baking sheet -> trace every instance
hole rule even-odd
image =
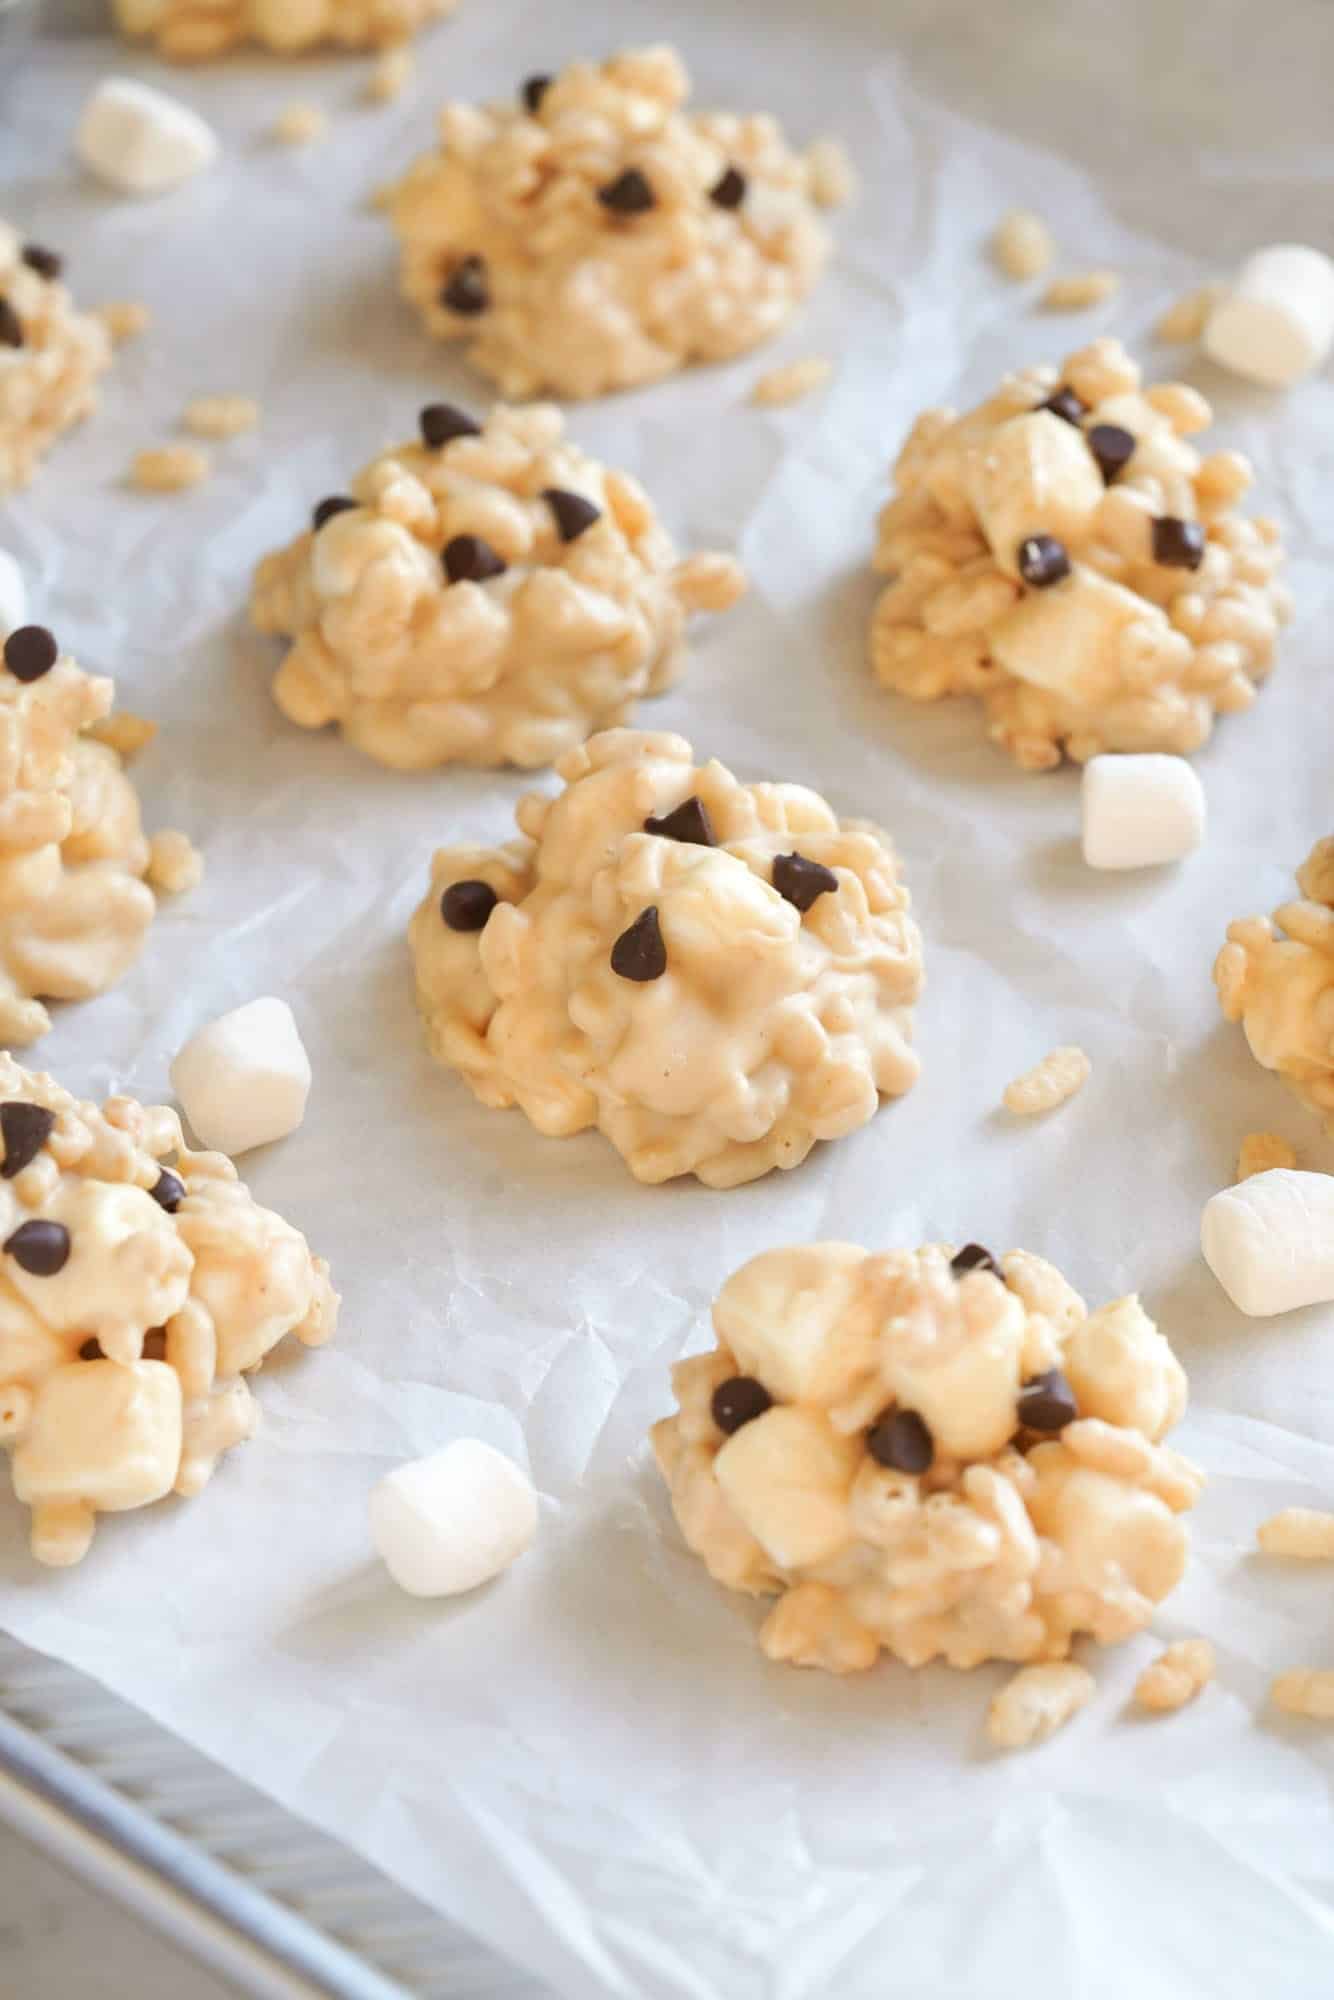
[[[245,1163],[252,1185],[331,1257],[346,1305],[332,1349],[277,1358],[259,1381],[265,1428],[200,1499],[102,1523],[90,1560],[68,1575],[33,1568],[19,1509],[0,1511],[0,1618],[19,1638],[88,1670],[567,1993],[667,2000],[803,2000],[806,1995],[1250,2000],[1258,1962],[1270,2000],[1309,2000],[1328,1984],[1334,1927],[1329,1736],[1263,1711],[1272,1670],[1334,1658],[1329,1578],[1254,1558],[1253,1526],[1280,1504],[1334,1502],[1332,1314],[1243,1321],[1197,1258],[1197,1217],[1249,1129],[1278,1128],[1325,1169],[1334,1151],[1216,1015],[1208,968],[1229,917],[1280,902],[1313,838],[1330,830],[1328,698],[1334,398],[1327,378],[1282,399],[1188,370],[1219,403],[1219,436],[1257,459],[1260,503],[1285,519],[1300,612],[1274,683],[1198,760],[1212,810],[1207,849],[1175,872],[1099,878],[1078,860],[1076,776],[1024,777],[986,745],[971,705],[922,710],[880,692],[863,663],[871,525],[891,451],[920,405],[980,394],[999,371],[1112,329],[1139,336],[1176,292],[1275,235],[1328,243],[1327,7],[1276,8],[1259,39],[1241,6],[873,4],[623,5],[591,17],[575,0],[474,0],[424,42],[415,90],[388,110],[360,104],[363,62],[233,63],[183,75],[106,43],[47,44],[8,107],[6,212],[67,253],[80,298],[145,297],[155,330],[121,352],[98,415],[0,515],[41,616],[165,730],[138,770],[150,824],[185,824],[206,850],[206,884],[162,913],[133,976],[99,1003],[63,1012],[37,1058],[82,1092],[164,1093],[169,1057],[198,1023],[262,991],[293,1001],[316,1081],[304,1130]],[[801,779],[894,830],[928,941],[920,1085],[861,1133],[748,1190],[641,1189],[599,1137],[546,1142],[430,1064],[415,1019],[403,933],[437,842],[509,835],[519,775],[395,775],[283,722],[266,694],[275,655],[241,615],[250,566],[434,396],[481,402],[484,389],[397,304],[388,236],[364,194],[425,143],[441,96],[497,94],[575,54],[668,31],[689,54],[701,99],[774,108],[797,135],[843,135],[866,181],[828,281],[799,324],[760,357],[576,412],[577,436],[648,480],[684,547],[739,546],[753,593],[702,635],[688,679],[642,714],[751,776]],[[1178,1440],[1210,1469],[1190,1575],[1148,1636],[1097,1659],[1098,1700],[1050,1745],[1008,1760],[987,1752],[981,1718],[999,1674],[882,1668],[849,1684],[768,1665],[755,1650],[756,1608],[718,1592],[680,1545],[642,1439],[723,1278],[764,1246],[830,1234],[883,1246],[945,1236],[1044,1252],[1096,1303],[1138,1286],[1190,1368],[1194,1405]],[[466,1603],[429,1607],[400,1598],[370,1558],[364,1496],[390,1464],[469,1432],[526,1458],[544,1495],[541,1545],[507,1579]],[[160,202],[121,203],[80,179],[64,150],[81,95],[110,66],[167,82],[219,124],[223,168]],[[978,257],[998,211],[1023,199],[1049,214],[1073,264],[1113,264],[1129,282],[1114,308],[1042,319]],[[262,399],[263,430],[218,449],[216,477],[178,500],[134,495],[120,483],[133,449],[166,439],[189,395],[238,390]],[[1132,1680],[1162,1639],[1199,1630],[1219,1648],[1219,1683],[1196,1708],[1154,1724],[1124,1714]],[[1095,1069],[1083,1096],[1045,1124],[1016,1126],[994,1111],[1004,1082],[1059,1040],[1084,1043]],[[775,414],[744,403],[755,373],[808,351],[837,357],[824,398]],[[263,134],[293,96],[334,113],[327,144],[290,152]]]

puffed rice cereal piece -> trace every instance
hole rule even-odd
[[[1334,1132],[1334,837],[1319,840],[1296,876],[1301,897],[1277,908],[1272,919],[1253,917],[1233,921],[1212,970],[1221,1008],[1228,1021],[1240,1022],[1253,1057],[1265,1068],[1274,1071]]]
[[[415,61],[411,48],[405,44],[399,44],[383,51],[374,64],[367,79],[365,94],[369,102],[386,103],[395,100],[407,86],[415,70]]]
[[[25,242],[16,230],[0,218],[0,495],[26,485],[55,439],[90,413],[97,403],[96,383],[111,361],[111,341],[106,326],[96,314],[77,312],[61,278],[62,258],[39,244]]]
[[[326,112],[319,106],[303,101],[293,101],[281,110],[272,128],[273,137],[280,143],[293,146],[309,144],[326,137],[329,121]]]
[[[432,21],[452,14],[459,0],[114,0],[115,17],[124,35],[149,38],[158,52],[170,60],[188,62],[213,59],[250,40],[281,54],[296,54],[325,44],[351,49],[383,47],[402,41]]]
[[[1133,1296],[1091,1313],[1055,1270],[1024,1251],[998,1261],[979,1245],[872,1253],[836,1242],[775,1250],[752,1259],[726,1283],[714,1306],[715,1349],[679,1362],[672,1374],[679,1409],[653,1427],[652,1442],[683,1536],[716,1580],[734,1590],[779,1598],[759,1633],[768,1656],[841,1673],[869,1668],[882,1649],[913,1667],[940,1657],[959,1669],[993,1660],[1063,1662],[1081,1632],[1109,1645],[1137,1633],[1184,1574],[1188,1540],[1180,1516],[1194,1505],[1204,1476],[1161,1441],[1185,1410],[1186,1378],[1168,1343]],[[1009,1698],[1005,1712],[1029,1708],[1022,1690]]]
[[[1055,256],[1055,245],[1050,229],[1041,216],[1030,210],[1014,209],[1006,214],[998,226],[992,241],[993,256],[1004,274],[1017,282],[1034,278],[1047,269]]]
[[[784,406],[799,400],[821,388],[831,378],[833,363],[827,357],[809,356],[782,365],[764,373],[755,382],[751,391],[751,402],[762,407]]]
[[[113,343],[117,345],[142,334],[150,326],[152,317],[149,307],[145,303],[134,301],[112,301],[95,308],[93,316],[101,321]]]
[[[158,733],[158,725],[149,719],[127,711],[117,711],[87,726],[83,733],[88,739],[102,744],[114,751],[123,763],[128,762],[152,744]]]
[[[1049,283],[1040,300],[1042,308],[1049,311],[1081,311],[1106,302],[1119,290],[1121,281],[1118,273],[1108,270],[1096,270],[1059,277]]]
[[[449,762],[536,767],[551,763],[599,728],[624,721],[638,698],[669,687],[683,668],[687,614],[725,610],[744,591],[745,576],[733,558],[708,552],[681,561],[641,487],[627,475],[600,465],[565,437],[562,414],[552,405],[494,406],[483,427],[454,406],[435,403],[420,412],[421,440],[386,450],[353,480],[351,493],[320,501],[309,530],[259,564],[250,609],[256,626],[294,641],[273,683],[282,712],[304,728],[337,723],[347,740],[388,766],[412,770]]]
[[[1295,1668],[1280,1674],[1271,1682],[1270,1697],[1275,1707],[1286,1713],[1303,1718],[1322,1721],[1334,1721],[1334,1670],[1325,1669]]]
[[[891,577],[873,613],[870,650],[874,671],[884,685],[920,701],[967,692],[983,701],[989,734],[1026,769],[1050,769],[1065,755],[1081,763],[1105,751],[1191,753],[1210,736],[1215,715],[1246,709],[1272,666],[1278,629],[1290,617],[1290,598],[1276,575],[1284,554],[1273,522],[1241,517],[1236,504],[1252,478],[1248,461],[1232,451],[1201,455],[1187,439],[1211,421],[1208,403],[1184,384],[1141,385],[1140,371],[1117,341],[1104,337],[1068,357],[1060,370],[1042,365],[1007,378],[995,395],[962,417],[947,409],[927,410],[917,421],[894,467],[897,491],[880,516],[875,568]]]
[[[254,399],[235,394],[196,397],[185,408],[182,420],[184,428],[196,436],[211,439],[228,439],[253,429],[260,420],[260,407]]]
[[[146,878],[154,889],[166,894],[182,894],[198,886],[204,875],[203,857],[184,833],[173,829],[166,829],[152,836],[149,842],[149,859]]]
[[[1223,292],[1217,284],[1206,284],[1184,295],[1164,312],[1154,327],[1154,338],[1165,344],[1185,345],[1199,341],[1206,323]]]
[[[1255,1175],[1275,1169],[1294,1169],[1297,1165],[1297,1153],[1281,1135],[1271,1132],[1248,1133],[1243,1139],[1239,1149],[1235,1179],[1238,1183]]]
[[[332,1334],[338,1303],[325,1266],[293,1227],[254,1201],[225,1156],[187,1150],[174,1112],[117,1096],[98,1109],[0,1053],[0,1256],[0,1435],[10,1452],[14,1492],[32,1511],[32,1554],[43,1563],[64,1566],[81,1561],[93,1538],[97,1514],[146,1506],[170,1493],[197,1495],[226,1451],[252,1433],[258,1412],[246,1381],[285,1334],[317,1346]]]
[[[1096,1693],[1096,1683],[1088,1670],[1070,1660],[1021,1668],[992,1699],[988,1707],[987,1730],[990,1740],[1001,1749],[1025,1748],[1044,1740],[1065,1725]]]
[[[436,1059],[461,1071],[478,1098],[498,1108],[518,1104],[541,1134],[564,1137],[595,1126],[606,1134],[639,1180],[654,1183],[693,1173],[710,1186],[730,1187],[800,1163],[816,1143],[855,1131],[917,1080],[911,1011],[922,985],[921,942],[888,840],[867,825],[841,822],[817,794],[793,783],[740,784],[720,762],[694,766],[690,745],[673,735],[613,730],[566,754],[555,767],[566,788],[555,798],[531,793],[517,808],[523,838],[501,849],[441,849],[410,931],[419,1002]]]
[[[1264,1522],[1257,1532],[1257,1544],[1266,1554],[1303,1560],[1334,1561],[1334,1512],[1292,1506],[1281,1511]]]
[[[1053,1050],[1031,1069],[1008,1084],[1003,1094],[1004,1107],[1015,1115],[1031,1117],[1055,1109],[1082,1089],[1092,1071],[1088,1055],[1078,1046],[1062,1046]]]
[[[468,358],[513,399],[544,391],[579,399],[659,379],[692,362],[730,359],[775,335],[819,278],[830,244],[816,208],[845,199],[851,183],[845,160],[826,143],[796,154],[770,116],[687,112],[690,80],[676,51],[663,45],[621,52],[601,65],[577,62],[554,77],[530,77],[511,103],[447,103],[439,117],[439,149],[417,161],[388,197],[388,216],[401,244],[401,287],[436,336],[466,344]]]
[[[1173,1712],[1186,1705],[1213,1680],[1216,1666],[1214,1650],[1210,1642],[1201,1637],[1172,1643],[1139,1677],[1134,1688],[1134,1699],[1140,1707],[1153,1712]]]
[[[175,444],[162,447],[145,448],[136,453],[130,468],[130,483],[141,491],[168,493],[189,489],[207,479],[211,470],[211,460],[205,452],[192,445]]]

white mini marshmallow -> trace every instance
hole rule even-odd
[[[1210,357],[1235,373],[1268,386],[1285,388],[1321,366],[1334,344],[1334,262],[1321,251],[1301,245],[1279,245],[1259,250],[1245,262],[1233,286],[1214,309],[1204,329],[1203,344]]]
[[[206,1148],[236,1155],[290,1134],[302,1123],[311,1082],[311,1066],[290,1007],[280,999],[265,996],[228,1013],[199,1031],[179,1052],[170,1068],[171,1083],[197,1138]]]
[[[370,1495],[370,1526],[375,1546],[397,1584],[409,1594],[425,1597],[454,1595],[473,1589],[503,1571],[532,1545],[539,1525],[536,1495],[530,1479],[512,1460],[482,1440],[464,1438],[427,1457],[405,1464],[380,1480]]]
[[[172,96],[128,78],[112,76],[101,81],[87,100],[75,136],[75,152],[86,167],[119,191],[138,195],[157,194],[178,186],[214,161],[219,144],[209,124]]]
[[[8,551],[0,547],[0,640],[26,623],[26,591],[23,577],[16,560]]]
[[[1266,1317],[1334,1299],[1334,1175],[1274,1168],[1213,1196],[1202,1211],[1201,1244],[1205,1260],[1235,1305],[1249,1316]]]
[[[1084,766],[1081,798],[1083,855],[1089,867],[1101,870],[1140,868],[1178,860],[1198,848],[1204,836],[1206,812],[1204,792],[1196,772],[1184,758],[1166,754],[1099,754]]]

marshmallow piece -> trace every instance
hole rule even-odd
[[[1248,1316],[1267,1317],[1317,1303],[1334,1301],[1334,1175],[1276,1168],[1214,1195],[1202,1211],[1201,1242],[1204,1258],[1233,1303]]]
[[[235,1155],[291,1134],[302,1123],[311,1082],[311,1066],[290,1007],[280,999],[265,996],[228,1013],[201,1029],[176,1056],[170,1071],[172,1086],[198,1139],[206,1148]]]
[[[1321,366],[1334,344],[1334,263],[1321,251],[1301,245],[1276,245],[1255,252],[1243,266],[1233,286],[1213,311],[1204,329],[1203,346],[1212,359],[1236,373],[1269,387],[1287,387]]]
[[[1010,575],[1018,575],[1018,551],[1023,540],[1038,533],[1050,534],[1068,547],[1086,537],[1106,488],[1082,430],[1045,410],[1019,415],[1000,425],[970,465],[967,481],[971,499],[996,562]]]
[[[79,1561],[91,1542],[97,1512],[127,1511],[153,1503],[171,1491],[180,1462],[183,1436],[182,1392],[178,1376],[165,1362],[141,1361],[125,1365],[106,1359],[70,1364],[52,1372],[34,1406],[31,1424],[12,1456],[14,1494],[33,1509],[32,1548],[39,1561],[63,1568]]]
[[[1081,797],[1083,855],[1089,867],[1101,870],[1130,869],[1177,861],[1200,846],[1205,831],[1206,803],[1198,775],[1184,758],[1163,753],[1097,755],[1084,766]]]
[[[23,577],[15,558],[7,551],[0,547],[0,641],[26,623],[26,591]]]
[[[1079,563],[1067,579],[1052,589],[1030,591],[992,625],[989,645],[993,658],[1012,676],[1092,708],[1110,700],[1122,689],[1122,651],[1129,627],[1159,625],[1165,635],[1170,630],[1163,612],[1126,587]]]
[[[86,103],[75,136],[75,151],[84,165],[120,192],[143,195],[161,193],[179,185],[213,162],[219,150],[215,134],[202,118],[170,95],[125,77],[109,77],[99,83]]]
[[[465,1437],[424,1458],[403,1465],[380,1480],[369,1497],[370,1527],[376,1549],[400,1588],[420,1597],[450,1596],[469,1591],[502,1572],[533,1544],[538,1526],[537,1499],[530,1479],[511,1459],[483,1441]]]

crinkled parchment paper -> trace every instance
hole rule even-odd
[[[204,887],[163,912],[134,975],[110,997],[63,1013],[38,1058],[81,1091],[163,1094],[169,1057],[195,1025],[262,991],[290,997],[312,1052],[316,1085],[304,1130],[246,1165],[253,1186],[331,1257],[346,1303],[336,1346],[277,1360],[259,1381],[265,1428],[200,1499],[105,1523],[81,1570],[37,1571],[16,1506],[2,1511],[3,1621],[18,1637],[78,1665],[356,1848],[563,1993],[681,2000],[1182,1998],[1316,2000],[1334,1979],[1334,1743],[1265,1712],[1267,1677],[1284,1663],[1334,1661],[1331,1577],[1255,1558],[1254,1525],[1282,1503],[1334,1503],[1334,1313],[1244,1322],[1198,1260],[1197,1218],[1248,1129],[1278,1127],[1312,1166],[1334,1166],[1334,1148],[1217,1016],[1208,971],[1228,918],[1280,902],[1311,840],[1334,827],[1330,723],[1334,396],[1327,378],[1280,399],[1192,370],[1219,405],[1219,436],[1257,459],[1259,503],[1285,519],[1300,609],[1279,673],[1250,716],[1225,721],[1199,762],[1213,815],[1206,850],[1176,871],[1116,878],[1087,873],[1076,851],[1077,776],[1024,777],[986,745],[971,705],[921,710],[877,690],[863,662],[867,549],[891,451],[920,405],[980,393],[1001,370],[1117,328],[1139,340],[1176,292],[1275,236],[1328,243],[1330,8],[1144,5],[668,5],[470,0],[422,45],[417,85],[390,109],[360,103],[364,62],[230,63],[168,80],[223,131],[223,167],[160,202],[118,202],[80,178],[64,148],[82,92],[109,65],[160,78],[150,59],[103,42],[46,43],[8,110],[6,211],[67,253],[81,298],[145,297],[155,329],[121,352],[98,415],[0,515],[42,616],[165,730],[139,773],[151,821],[190,827],[208,855]],[[685,547],[738,545],[754,579],[750,600],[703,636],[687,680],[643,714],[752,776],[808,780],[846,811],[880,817],[900,842],[928,944],[920,1087],[796,1173],[731,1193],[638,1187],[600,1138],[546,1142],[430,1064],[415,1020],[403,931],[438,841],[509,835],[518,775],[395,775],[282,721],[266,694],[275,655],[242,618],[250,566],[433,397],[486,395],[396,301],[390,240],[366,193],[423,146],[445,94],[493,95],[572,56],[667,31],[688,51],[702,99],[775,109],[797,135],[842,134],[865,177],[829,279],[799,324],[760,357],[576,412],[579,438],[647,479]],[[765,1664],[754,1644],[757,1609],[716,1590],[680,1544],[642,1440],[724,1277],[762,1247],[829,1233],[881,1246],[949,1236],[1044,1252],[1096,1303],[1138,1286],[1191,1369],[1193,1408],[1179,1441],[1210,1469],[1190,1577],[1149,1635],[1096,1661],[1099,1697],[1060,1737],[1026,1758],[989,1754],[981,1725],[994,1674],[882,1669],[848,1684]],[[435,1608],[400,1598],[370,1558],[364,1500],[384,1469],[467,1431],[526,1458],[545,1498],[540,1547],[473,1601]],[[1093,315],[1044,317],[979,256],[980,239],[1012,200],[1047,212],[1071,266],[1123,269],[1123,298]],[[188,397],[236,390],[261,398],[262,430],[217,449],[214,480],[178,500],[135,495],[121,481],[134,448],[168,438]],[[1175,1720],[1129,1717],[1130,1685],[1161,1639],[1200,1630],[1219,1647],[1218,1685]],[[1091,1051],[1089,1087],[1048,1123],[1020,1125],[995,1110],[1005,1081],[1059,1041]],[[837,359],[822,398],[772,413],[746,405],[757,372],[807,352]],[[279,107],[301,95],[332,112],[326,143],[292,152],[264,136]]]

